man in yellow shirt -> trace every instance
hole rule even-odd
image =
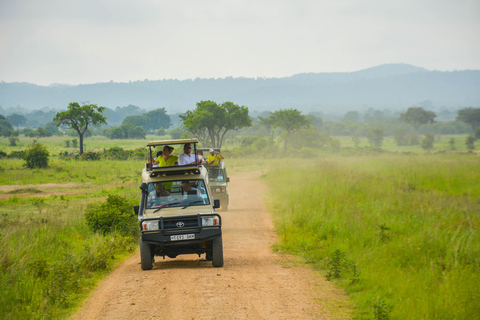
[[[218,165],[220,160],[223,160],[224,158],[221,154],[214,151],[214,149],[211,149],[209,150],[210,154],[207,160],[207,164],[212,165]]]

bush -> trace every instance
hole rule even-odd
[[[44,168],[48,167],[49,153],[46,147],[40,143],[35,143],[30,149],[26,150],[24,159],[25,161],[25,166],[32,169],[35,168]]]
[[[23,150],[21,151],[13,151],[9,154],[8,155],[7,157],[9,158],[13,158],[24,159],[25,157],[25,151]]]
[[[129,157],[126,154],[124,149],[120,147],[112,147],[112,148],[105,150],[105,151],[104,155],[106,159],[115,160],[125,160]]]
[[[91,161],[100,160],[100,154],[96,152],[92,151],[85,151],[80,157],[81,160],[89,160]]]
[[[421,147],[425,150],[429,150],[433,149],[434,143],[434,135],[430,133],[426,133],[424,138],[421,142]]]
[[[11,146],[17,146],[17,141],[18,143],[19,139],[17,136],[11,136],[7,139],[9,139],[10,145]]]
[[[106,201],[102,203],[98,203],[89,204],[85,212],[85,216],[87,224],[93,231],[102,233],[103,234],[109,233],[116,231],[123,235],[131,235],[135,233],[137,229],[137,219],[133,210],[134,203],[121,196],[115,195],[109,195]]]
[[[466,137],[465,145],[466,144],[468,150],[473,150],[475,147],[474,142],[475,144],[475,137],[472,135],[470,135]]]

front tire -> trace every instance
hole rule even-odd
[[[223,258],[223,249],[222,236],[218,238],[213,240],[212,245],[212,263],[213,267],[223,267],[224,263]]]
[[[147,243],[144,243],[142,239],[140,237],[140,248],[141,262],[141,266],[142,270],[150,270],[153,268],[154,258],[152,252],[151,245]]]

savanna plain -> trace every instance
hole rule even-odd
[[[293,255],[344,291],[352,302],[354,319],[480,319],[480,156],[465,151],[433,152],[388,150],[388,144],[383,151],[363,149],[323,150],[295,154],[240,152],[224,152],[230,175],[250,171],[262,171],[261,179],[269,188],[264,200],[272,214],[278,237],[272,251]],[[138,250],[137,218],[132,215],[129,225],[98,233],[87,223],[85,215],[93,205],[115,202],[120,206],[131,207],[139,201],[140,174],[148,155],[117,160],[113,157],[94,161],[83,161],[56,156],[65,151],[61,138],[51,137],[36,141],[45,145],[50,152],[49,167],[45,169],[25,169],[21,159],[0,158],[0,319],[64,319],[72,315],[100,281],[112,270]],[[130,140],[111,141],[94,137],[87,141],[90,150],[119,149],[136,149],[144,146],[146,141]],[[0,150],[10,153],[7,140],[0,138]],[[26,141],[16,149],[28,148],[30,141]]]

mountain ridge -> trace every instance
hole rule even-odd
[[[19,105],[29,110],[47,107],[65,110],[70,102],[86,102],[113,108],[120,106],[135,105],[147,110],[163,107],[169,112],[183,112],[194,108],[197,101],[212,100],[219,102],[229,101],[258,110],[273,110],[283,108],[295,108],[307,112],[312,111],[349,110],[368,107],[375,108],[406,108],[423,101],[431,101],[435,107],[451,107],[480,106],[480,70],[446,71],[433,71],[406,64],[385,64],[353,72],[313,73],[300,73],[289,77],[277,78],[201,78],[182,80],[148,80],[129,82],[109,82],[90,84],[41,86],[22,82],[10,83],[0,82],[0,105],[4,108],[12,108]]]

